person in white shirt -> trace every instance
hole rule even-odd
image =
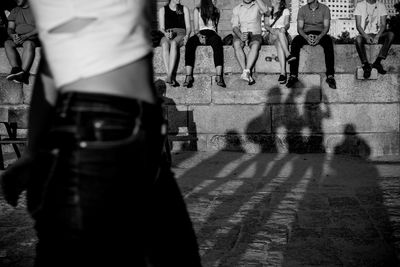
[[[259,55],[259,51],[261,47],[262,40],[261,17],[269,10],[262,0],[243,0],[243,2],[236,6],[233,10],[232,22],[233,34],[233,45],[236,57],[242,70],[241,79],[246,80],[250,86],[255,83],[251,72]],[[246,45],[249,45],[250,50],[246,58],[243,48]]]
[[[152,60],[151,22],[155,1],[144,0],[126,1],[104,0],[89,1],[71,0],[60,1],[48,0],[34,0],[31,4],[43,49],[41,66],[32,95],[29,118],[28,153],[24,157],[28,162],[24,167],[28,177],[26,182],[28,211],[34,220],[37,235],[35,267],[49,267],[94,266],[99,267],[122,266],[154,267],[159,266],[202,267],[194,230],[181,193],[163,151],[167,128],[160,103],[155,91]],[[16,168],[11,168],[1,175],[2,188],[7,202],[16,206],[23,185]]]
[[[362,64],[362,67],[364,71],[364,78],[369,78],[371,74],[371,69],[376,68],[379,74],[385,74],[386,72],[381,64],[382,60],[386,59],[389,49],[394,39],[394,35],[391,31],[386,31],[386,22],[388,14],[384,4],[379,2],[376,0],[365,0],[358,3],[355,9],[354,14],[356,22],[356,27],[360,35],[356,37],[355,45]],[[383,45],[376,59],[371,67],[367,57],[364,45],[367,44],[379,44],[383,44]]]
[[[278,80],[281,84],[285,84],[287,79],[286,70],[286,62],[290,62],[295,59],[290,53],[288,44],[287,31],[290,26],[290,11],[286,7],[286,0],[272,0],[271,2],[272,6],[269,13],[268,20],[265,26],[266,30],[270,33],[268,35],[267,33],[268,43],[275,45],[277,51],[278,57],[280,64],[280,75]]]

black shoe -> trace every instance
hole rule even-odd
[[[382,65],[380,64],[382,63],[374,62],[372,66],[372,68],[378,69],[377,70],[379,74],[385,74],[388,73],[384,70]]]
[[[372,69],[369,63],[364,63],[362,67],[362,68],[364,72],[363,76],[366,80],[367,79],[371,76],[371,71]]]
[[[191,88],[193,86],[194,80],[193,76],[191,75],[186,75],[185,80],[183,84],[183,87]]]
[[[289,78],[286,85],[287,88],[291,88],[298,82],[298,78],[295,76],[291,76],[293,75],[289,76]]]
[[[287,77],[288,76],[284,75],[281,74],[278,79],[278,82],[281,84],[285,84],[287,79]]]
[[[297,57],[295,57],[290,54],[286,59],[286,61],[290,64],[297,59],[295,58]]]
[[[175,79],[171,79],[171,83],[170,83],[172,87],[179,87],[180,85]]]
[[[11,70],[10,75],[9,73],[6,77],[7,80],[14,80],[14,78],[15,76],[23,74],[23,72],[22,68],[18,67],[13,67]]]
[[[336,86],[336,82],[333,75],[329,75],[326,79],[326,81],[330,88],[334,89],[338,88]]]
[[[249,80],[248,85],[254,85],[256,83],[254,79],[250,73],[249,78]]]
[[[226,84],[225,83],[222,75],[217,75],[215,78],[215,80],[218,86],[225,88],[226,88]]]

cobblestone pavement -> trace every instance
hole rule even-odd
[[[400,266],[400,161],[387,160],[365,161],[360,159],[322,154],[247,154],[231,152],[183,152],[174,154],[174,170],[189,210],[197,234],[204,267],[223,266],[388,266]],[[31,228],[32,223],[24,209],[24,203],[20,203],[17,209],[10,209],[0,197],[0,266],[31,266],[34,255],[35,236]]]

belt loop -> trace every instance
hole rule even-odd
[[[66,118],[67,114],[68,110],[69,112],[69,107],[72,99],[74,95],[74,93],[67,93],[64,99],[62,99],[62,107],[60,115],[61,118]]]

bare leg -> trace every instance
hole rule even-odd
[[[191,66],[186,66],[186,75],[189,76],[193,76],[193,67]]]
[[[247,69],[251,70],[254,66],[255,63],[258,58],[260,47],[260,43],[258,42],[253,42],[251,45],[249,55],[248,53],[248,58],[246,66],[246,70]]]
[[[286,59],[283,47],[279,40],[276,40],[274,43],[275,46],[277,51],[277,55],[279,59],[280,67],[280,72],[282,75],[286,75]]]
[[[164,65],[166,73],[169,73],[170,54],[170,46],[167,40],[164,40],[164,37],[161,43],[163,58]],[[167,81],[170,80],[171,77],[168,76],[167,79]]]
[[[12,67],[20,67],[21,65],[21,60],[18,52],[16,48],[16,46],[14,42],[10,40],[7,40],[4,44],[6,55],[11,66]]]
[[[237,41],[234,41],[234,45],[235,55],[242,70],[246,69],[246,55],[244,53],[243,48],[240,41],[239,40],[235,40]]]
[[[222,68],[223,70],[222,66],[216,66],[216,75],[218,76],[222,75]]]
[[[279,31],[278,34],[278,38],[281,45],[281,47],[283,50],[285,56],[288,57],[290,54],[290,52],[288,48],[288,43],[286,35],[284,32]]]
[[[167,74],[167,77],[171,80],[172,80],[173,74],[177,60],[178,54],[178,50],[179,48],[177,42],[174,40],[172,40],[170,44],[170,51],[169,66]]]
[[[35,50],[36,46],[34,42],[29,40],[23,43],[22,65],[22,69],[26,72],[29,72],[32,65],[33,61],[35,57]]]

